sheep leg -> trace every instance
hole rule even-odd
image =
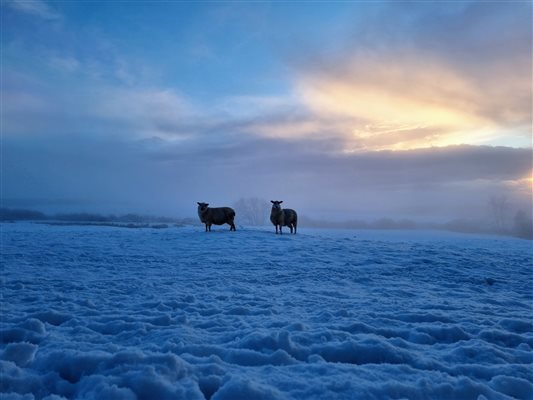
[[[291,225],[293,224],[289,225],[291,235],[293,232],[293,225]]]
[[[208,232],[208,225],[206,222],[205,227],[205,232]]]

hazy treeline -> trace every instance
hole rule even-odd
[[[356,219],[344,221],[331,221],[318,219],[314,219],[304,216],[300,217],[300,224],[305,227],[326,228],[353,229],[391,229],[404,230],[419,229],[442,230],[465,233],[496,234],[519,237],[526,239],[533,239],[533,219],[523,211],[518,211],[515,216],[513,223],[508,227],[504,228],[496,227],[489,221],[483,220],[454,219],[443,223],[429,222],[418,222],[408,219],[401,219],[383,218],[371,221],[365,221]]]
[[[110,214],[106,215],[91,213],[68,213],[46,214],[38,211],[22,209],[16,209],[0,208],[0,221],[53,221],[66,222],[111,223],[133,223],[137,224],[160,223],[188,224],[197,223],[197,219],[193,218],[177,218],[156,216],[142,215],[130,213],[122,215],[118,215]]]
[[[357,219],[336,220],[315,218],[304,215],[299,216],[299,225],[303,227],[347,229],[428,229],[445,230],[466,233],[496,234],[512,236],[528,239],[533,239],[533,218],[531,213],[520,209],[513,214],[506,196],[492,196],[487,203],[487,214],[485,219],[453,219],[446,222],[420,222],[409,219],[380,218],[375,220],[369,221]],[[269,224],[268,217],[270,210],[270,205],[266,200],[255,197],[238,199],[234,204],[239,222],[249,225],[258,226]]]
[[[487,215],[485,219],[453,219],[446,222],[419,222],[409,219],[382,218],[370,221],[355,219],[337,220],[313,218],[305,215],[299,216],[299,225],[304,227],[323,228],[354,229],[433,229],[467,233],[496,234],[512,236],[528,239],[533,239],[533,218],[531,213],[520,209],[513,214],[505,196],[494,196],[489,199],[487,206]],[[238,199],[234,204],[239,222],[247,225],[258,226],[269,224],[268,218],[270,210],[270,204],[266,200],[255,197]]]
[[[366,221],[358,219],[349,219],[342,221],[313,218],[303,215],[299,217],[299,226],[311,228],[362,229],[432,229],[468,233],[495,234],[513,236],[528,239],[533,239],[533,218],[531,213],[523,210],[517,210],[514,214],[508,211],[502,212],[503,205],[498,203],[497,212],[484,219],[454,219],[443,223],[431,222],[420,222],[408,219],[382,218],[370,221]],[[117,215],[106,215],[87,213],[64,213],[49,215],[35,210],[0,208],[0,221],[57,221],[67,223],[75,223],[79,222],[105,224],[113,226],[113,224],[146,224],[155,223],[164,224],[191,225],[198,224],[198,218],[182,218],[160,217],[133,214]],[[240,224],[255,226],[269,225],[268,216],[271,209],[265,200],[257,198],[245,198],[238,201],[234,204],[237,215],[236,221]],[[491,200],[492,206],[495,201]]]

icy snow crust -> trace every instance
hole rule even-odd
[[[253,399],[484,399],[533,398],[533,330],[533,243],[516,239],[427,232],[342,231],[302,230],[296,235],[274,235],[273,228],[205,231],[203,226],[162,230],[97,227],[64,227],[19,223],[2,225],[2,274],[0,390],[2,399]]]

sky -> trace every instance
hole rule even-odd
[[[488,216],[491,198],[504,198],[510,210],[532,210],[532,1],[288,1],[82,1],[7,0],[1,2],[1,82],[2,206],[56,212],[136,213],[184,217],[195,215],[198,200],[217,206],[232,205],[242,196],[284,201],[284,205],[310,217],[339,219],[388,217],[434,220]]]

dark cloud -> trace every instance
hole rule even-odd
[[[530,150],[499,147],[458,146],[400,152],[380,152],[341,154],[331,151],[331,143],[324,141],[270,139],[251,137],[247,140],[228,141],[224,144],[205,142],[203,146],[174,143],[162,140],[135,142],[107,139],[70,138],[49,136],[30,140],[9,138],[4,139],[4,199],[34,199],[48,209],[52,207],[49,200],[60,199],[72,200],[65,206],[70,209],[118,212],[132,211],[174,215],[192,215],[194,202],[230,203],[243,196],[279,197],[299,206],[306,213],[340,217],[345,214],[355,216],[454,216],[476,212],[485,206],[491,195],[505,193],[517,204],[527,203],[527,193],[516,191],[508,184],[530,175],[532,167]],[[71,203],[73,199],[79,201],[77,206]]]

